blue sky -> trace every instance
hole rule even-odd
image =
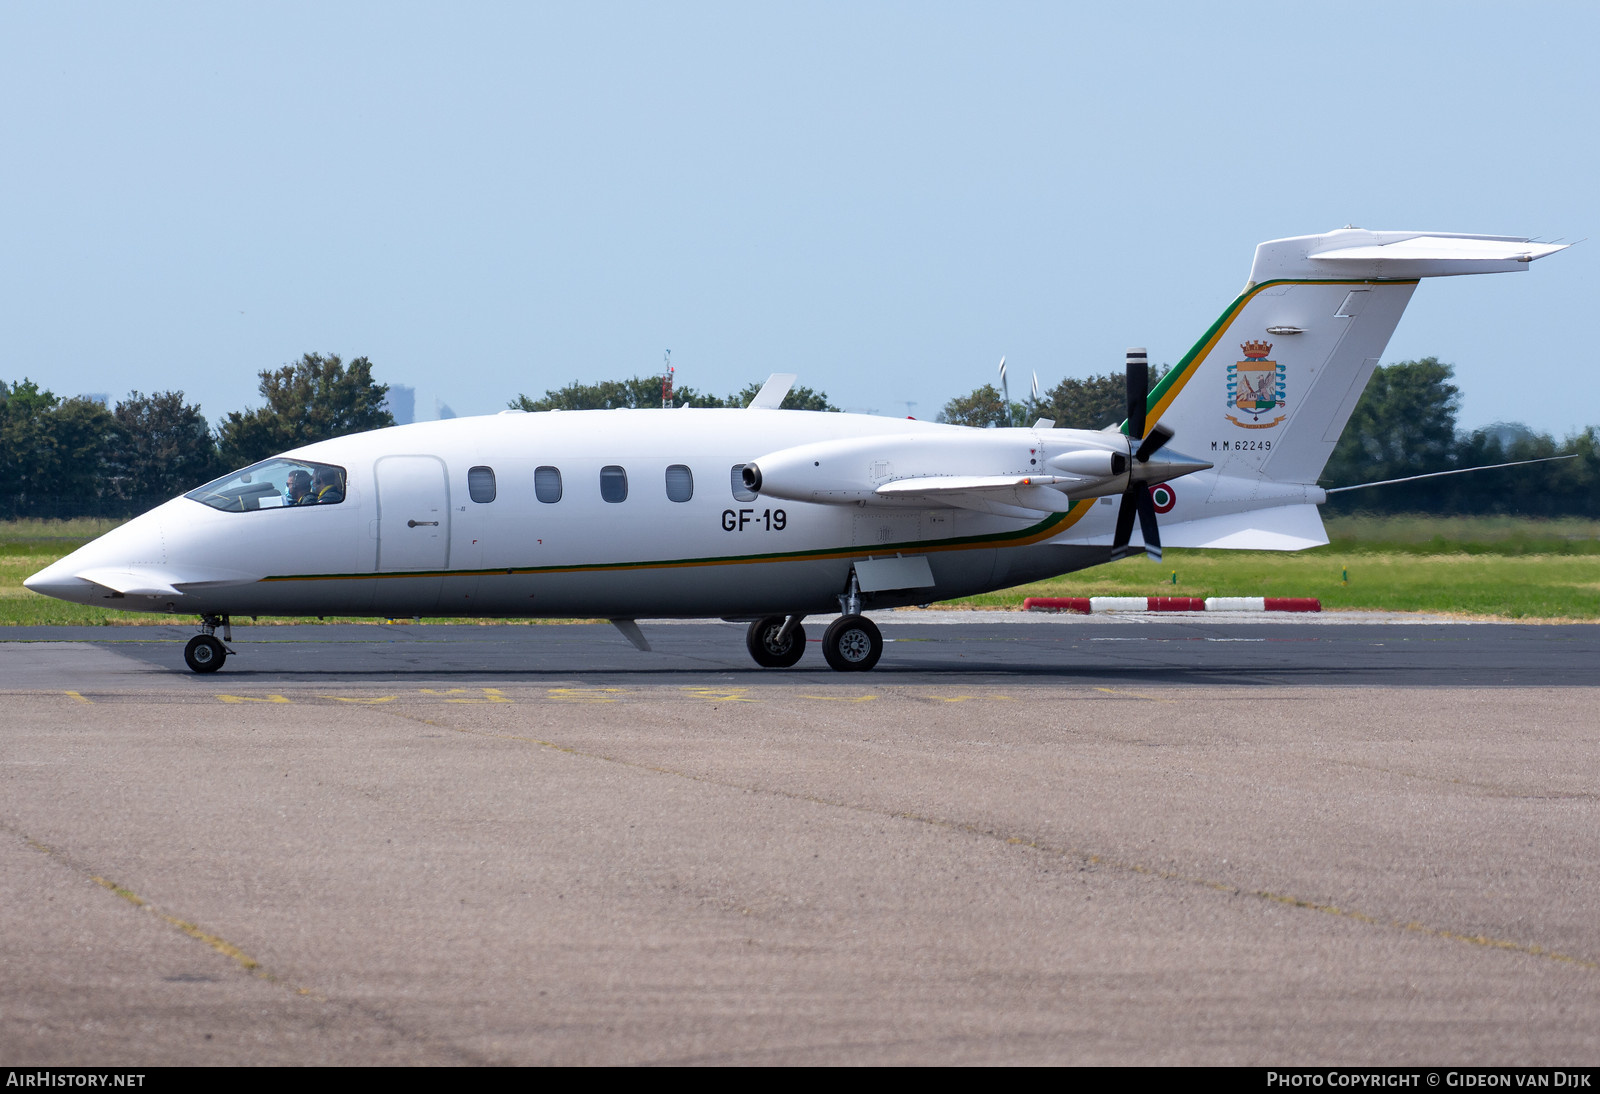
[[[415,386],[421,418],[441,399],[460,413],[495,412],[518,393],[655,371],[670,347],[680,383],[721,394],[787,370],[847,408],[932,418],[946,400],[991,380],[1003,353],[1018,395],[1035,369],[1043,382],[1120,369],[1125,346],[1147,344],[1153,361],[1175,361],[1243,286],[1256,242],[1346,225],[1582,238],[1596,229],[1599,4],[754,4],[27,4],[0,2],[0,379],[31,378],[61,394],[181,389],[212,418],[259,403],[256,374],[314,351],[370,356],[381,380]],[[1512,419],[1558,435],[1600,421],[1590,331],[1600,240],[1538,262],[1526,273],[1424,282],[1384,360],[1433,355],[1456,365],[1465,427]]]

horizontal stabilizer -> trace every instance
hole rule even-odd
[[[1406,279],[1525,270],[1531,262],[1564,249],[1571,244],[1540,243],[1520,237],[1441,233],[1343,229],[1321,235],[1274,240],[1259,245],[1251,276],[1252,285],[1283,278],[1353,278]]]
[[[1564,245],[1538,244],[1528,241],[1427,235],[1385,244],[1347,247],[1312,253],[1310,257],[1317,263],[1338,267],[1355,266],[1364,269],[1376,265],[1387,276],[1434,276],[1471,273],[1512,272],[1532,261],[1564,249]]]

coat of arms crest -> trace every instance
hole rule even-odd
[[[1246,359],[1229,366],[1227,376],[1227,405],[1250,416],[1248,422],[1230,413],[1226,415],[1228,420],[1243,428],[1256,429],[1271,428],[1285,420],[1288,415],[1280,414],[1267,421],[1262,420],[1263,416],[1286,406],[1286,371],[1283,365],[1267,358],[1273,345],[1264,341],[1248,341],[1240,345]]]

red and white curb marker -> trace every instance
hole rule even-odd
[[[1145,597],[1028,597],[1022,606],[1029,611],[1059,611],[1083,613],[1114,612],[1193,612],[1202,611],[1263,612],[1321,612],[1320,600],[1313,598],[1291,597],[1213,597],[1209,598],[1162,596]]]

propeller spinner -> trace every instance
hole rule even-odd
[[[1128,483],[1119,508],[1113,544],[1114,557],[1123,557],[1132,552],[1128,548],[1135,516],[1139,521],[1147,555],[1158,562],[1162,556],[1157,518],[1151,490],[1152,486],[1214,465],[1172,451],[1156,459],[1157,454],[1174,436],[1173,431],[1158,423],[1146,433],[1149,386],[1148,356],[1143,346],[1127,349],[1126,361],[1127,429],[1129,455],[1115,459],[1112,470],[1128,472]]]

